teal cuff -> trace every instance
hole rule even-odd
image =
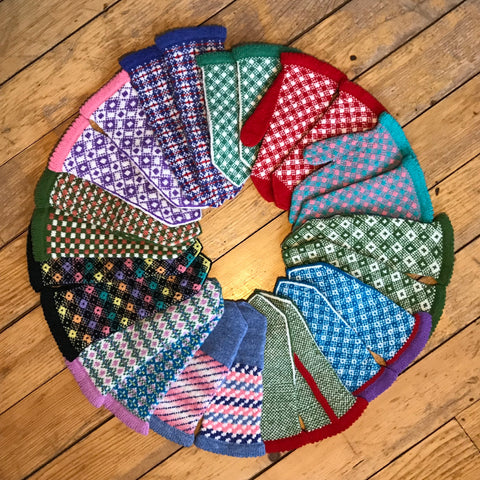
[[[405,135],[401,126],[390,114],[386,112],[382,112],[379,117],[378,124],[382,125],[390,134],[394,140],[397,146],[404,157],[408,156],[413,155],[413,151],[409,142]]]
[[[415,155],[411,155],[404,159],[401,165],[410,173],[420,205],[420,221],[431,223],[434,215],[433,208],[423,172]]]

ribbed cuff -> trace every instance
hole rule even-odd
[[[195,57],[198,66],[201,67],[208,65],[225,64],[234,64],[235,60],[233,55],[231,51],[218,51],[214,52],[210,52],[199,55]]]
[[[402,155],[404,157],[414,154],[410,144],[404,133],[402,127],[389,113],[385,112],[380,115],[378,123],[384,127],[390,134],[394,140]]]
[[[193,433],[189,434],[178,429],[168,424],[157,417],[158,416],[153,415],[150,420],[150,427],[151,429],[165,438],[178,444],[187,447],[192,446],[195,438]]]
[[[293,52],[302,53],[299,49],[294,48],[277,44],[257,43],[246,44],[237,46],[232,49],[232,52],[236,61],[247,58],[256,57],[272,57],[279,58],[282,52]]]
[[[441,317],[445,305],[446,297],[446,286],[438,284],[433,287],[435,287],[435,297],[431,308],[430,313],[432,317],[432,327],[430,335],[433,333]]]
[[[312,71],[326,76],[338,84],[341,82],[348,80],[345,74],[333,66],[312,56],[302,53],[297,53],[285,52],[280,55],[281,62],[283,66],[294,65],[307,68]]]
[[[50,196],[59,176],[59,173],[52,171],[48,169],[45,169],[42,174],[37,184],[35,189],[34,196],[35,206],[38,208],[48,208],[50,205]]]
[[[135,415],[129,410],[125,406],[115,399],[114,399],[110,394],[106,396],[103,406],[110,411],[129,428],[143,435],[148,435],[149,429],[149,423],[141,419]]]
[[[401,165],[408,170],[415,187],[416,194],[420,204],[421,215],[419,220],[425,222],[432,223],[434,214],[433,207],[422,169],[421,168],[415,155],[410,155],[403,161]]]
[[[119,63],[122,68],[130,74],[131,74],[140,66],[149,63],[154,60],[158,60],[161,56],[161,52],[154,46],[151,46],[133,53],[127,55],[120,59]]]
[[[453,227],[447,214],[441,213],[435,217],[434,222],[440,223],[442,231],[442,264],[440,273],[437,282],[445,286],[449,284],[453,273],[454,263],[454,232]]]
[[[50,208],[35,208],[32,216],[30,229],[31,235],[33,259],[37,262],[47,261],[48,257],[46,250],[46,241],[48,217],[51,210]]]
[[[105,401],[106,395],[103,395],[101,391],[97,387],[87,371],[78,358],[71,361],[66,360],[66,365],[75,379],[82,393],[93,406],[97,408],[101,407]]]
[[[392,370],[388,369],[384,367],[381,367],[377,374],[368,381],[363,385],[353,392],[353,395],[363,398],[369,402],[370,402],[377,397],[386,390],[394,383],[397,378],[397,374]]]
[[[215,40],[224,43],[226,39],[227,32],[226,27],[214,25],[205,25],[207,26],[189,27],[176,29],[165,33],[155,39],[156,46],[160,51],[173,46],[194,41]]]
[[[339,93],[341,94],[342,91],[349,94],[353,96],[366,105],[375,115],[379,115],[387,109],[372,95],[368,92],[361,86],[350,81],[347,81],[341,84]]]
[[[32,246],[31,232],[29,227],[27,238],[27,246],[26,250],[27,258],[27,265],[29,277],[30,284],[35,292],[39,292],[44,288],[42,275],[41,270],[40,263],[35,261],[33,257]]]
[[[265,446],[263,443],[249,444],[242,444],[230,443],[210,438],[200,433],[195,439],[195,444],[197,447],[209,452],[242,458],[257,457],[265,455]]]

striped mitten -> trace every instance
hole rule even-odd
[[[228,374],[240,345],[245,336],[248,327],[235,302],[226,300],[224,304],[225,308],[224,314],[216,326],[170,387],[155,409],[154,415],[150,418],[150,428],[170,440],[184,446],[191,446],[194,441],[194,433],[200,419]]]
[[[243,185],[250,175],[250,167],[241,161],[239,151],[239,114],[238,91],[238,79],[235,61],[231,52],[223,51],[203,54],[196,57],[197,65],[202,69],[206,108],[210,132],[210,150],[211,160],[215,167],[232,183],[237,186]]]
[[[328,138],[372,129],[377,124],[380,114],[386,109],[374,97],[358,85],[348,81],[340,83],[339,92],[326,112],[318,121],[302,138],[272,175],[272,185],[277,206],[285,210],[289,210],[293,190],[299,183],[318,167],[319,163],[311,163],[309,158],[304,158],[304,148],[314,142]]]
[[[452,274],[454,259],[453,228],[449,219],[444,212],[435,217],[432,223],[427,223],[373,215],[339,215],[327,218],[315,219],[306,222],[298,229],[293,231],[282,243],[282,249],[299,246],[314,240],[325,240],[353,250],[382,262],[403,273],[432,277],[440,284],[448,285]]]
[[[243,126],[241,133],[241,141],[247,146],[254,146],[264,138],[251,174],[252,180],[260,194],[268,201],[273,201],[273,192],[271,184],[271,175],[302,137],[317,121],[320,116],[325,112],[338,88],[339,83],[347,78],[341,72],[332,66],[303,53],[283,52],[281,56],[282,69],[258,105],[256,109]]]
[[[263,393],[262,372],[264,364],[264,355],[266,328],[266,318],[246,302],[238,302],[238,308],[247,324],[248,330],[240,345],[232,365],[226,376],[224,383],[216,393],[212,401],[205,412],[200,431],[195,440],[196,446],[208,451],[236,457],[253,457],[265,455],[265,447],[261,437],[260,425]]]
[[[339,214],[372,214],[428,222],[433,221],[433,208],[422,170],[416,158],[413,154],[404,159],[398,167],[372,178],[320,195],[306,199],[301,205],[299,213],[294,225],[295,229],[307,221],[314,218],[328,217]]]
[[[332,306],[355,331],[370,350],[381,357],[385,361],[387,368],[399,373],[405,369],[420,353],[429,338],[432,320],[430,314],[419,312],[413,316],[375,289],[337,268],[325,263],[304,266],[287,269],[288,278],[295,281],[309,284],[317,288],[324,296]]]
[[[282,251],[283,260],[287,268],[321,262],[326,262],[335,266],[373,287],[411,314],[422,312],[430,313],[432,317],[432,330],[436,327],[445,303],[446,287],[440,284],[430,285],[416,280],[390,267],[386,264],[352,250],[324,240],[315,240],[299,246],[286,249]]]

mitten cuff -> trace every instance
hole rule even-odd
[[[384,112],[380,115],[378,123],[384,127],[390,134],[395,142],[401,153],[403,157],[406,157],[413,154],[413,151],[409,142],[404,133],[402,128],[398,122],[387,112]]]
[[[235,47],[232,50],[235,60],[239,60],[252,57],[279,57],[282,52],[296,52],[300,53],[300,50],[295,48],[276,44],[258,43],[249,43],[251,44],[246,44]]]
[[[221,42],[225,42],[227,32],[225,27],[215,25],[207,26],[180,28],[167,32],[156,38],[155,42],[157,49],[162,50],[172,46],[193,41],[212,40],[216,40]]]
[[[32,254],[35,261],[39,262],[46,261],[48,258],[46,250],[46,245],[47,225],[49,214],[51,209],[47,207],[35,208],[32,216],[30,229],[31,233],[32,247]]]
[[[161,53],[155,46],[151,46],[133,53],[127,55],[119,60],[119,63],[122,68],[130,74],[134,72],[136,68],[153,60],[157,60],[161,57]]]
[[[214,52],[210,52],[199,55],[195,58],[198,66],[200,67],[208,65],[223,64],[234,64],[235,60],[232,52],[228,51],[218,51]]]
[[[340,85],[340,92],[344,92],[349,94],[353,96],[366,105],[375,115],[379,116],[381,113],[386,111],[386,108],[371,94],[359,85],[354,83],[350,81],[346,81]]]
[[[453,227],[447,214],[441,213],[435,217],[434,222],[440,223],[442,231],[442,254],[443,254],[441,271],[437,280],[438,284],[449,285],[453,271],[454,263],[454,232]]]
[[[37,184],[35,189],[34,196],[35,207],[42,208],[48,208],[50,205],[50,195],[60,173],[52,171],[48,169],[45,169],[42,174]]]
[[[416,193],[420,204],[420,221],[431,223],[433,220],[433,208],[423,172],[415,155],[411,155],[402,162],[402,166],[408,170],[414,184]]]

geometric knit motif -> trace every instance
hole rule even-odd
[[[378,111],[382,108],[378,102],[357,85],[353,88],[359,89],[365,97],[361,101],[353,94],[343,90],[351,82],[344,82],[340,87],[339,93],[335,100],[318,122],[313,126],[291,151],[288,156],[272,175],[272,180],[275,191],[280,183],[280,189],[289,191],[289,199],[294,188],[313,171],[318,168],[318,164],[312,163],[309,158],[304,158],[304,148],[313,143],[328,138],[372,129],[378,122]]]
[[[276,285],[274,293],[292,300],[304,318],[318,346],[335,370],[340,379],[350,392],[354,392],[361,387],[378,373],[380,368],[362,340],[355,331],[332,307],[321,293],[314,286],[285,280],[279,280]]]
[[[432,223],[426,223],[403,219],[399,219],[375,215],[354,215],[350,216],[340,215],[328,218],[311,220],[302,225],[299,229],[292,232],[282,243],[282,249],[301,245],[316,239],[324,239],[380,261],[401,272],[431,277],[437,280],[442,276],[448,278],[447,263],[452,254],[449,250],[454,246],[451,242],[445,243],[453,236],[450,222],[446,214],[441,214],[436,216]]]
[[[144,422],[148,423],[157,406],[168,390],[169,386],[174,382],[186,364],[200,347],[218,321],[219,317],[214,317],[207,321],[169,345],[156,356],[144,364],[132,375],[126,378],[111,391],[110,395],[128,410]]]
[[[90,346],[82,352],[78,359],[81,363],[99,390],[105,394],[126,377],[133,374],[141,365],[154,357],[163,349],[170,349],[169,345],[184,337],[188,337],[191,332],[207,323],[212,316],[217,316],[219,311],[221,290],[217,282],[209,281],[201,291],[184,302],[171,306],[165,311],[146,321],[137,322],[126,329],[118,332]]]
[[[240,363],[235,363],[228,373],[223,384],[216,393],[203,418],[201,434],[205,437],[215,440],[237,445],[244,444],[249,445],[262,443],[260,432],[260,423],[263,392],[261,368]]]
[[[278,74],[281,68],[280,59],[280,51],[286,50],[286,48],[278,45],[266,45],[259,44],[255,45],[247,45],[235,47],[232,51],[236,60],[239,88],[240,130],[257,106],[259,101],[270,86],[273,80]],[[242,162],[251,168],[256,161],[259,145],[252,147],[248,147],[239,142],[240,156]]]
[[[394,139],[382,122],[388,114],[385,113],[381,115],[379,124],[372,130],[364,133],[348,134],[318,142],[305,149],[304,157],[314,171],[301,182],[297,186],[293,192],[290,210],[290,222],[294,222],[304,201],[317,196],[378,175],[397,166],[401,163],[403,156]]]
[[[185,248],[181,245],[192,243],[195,237],[202,233],[198,221],[173,227],[168,226],[137,208],[88,181],[67,173],[55,173],[45,169],[44,176],[48,171],[48,176],[58,175],[56,180],[50,192],[50,205],[72,215],[86,220],[93,224],[109,230],[122,237],[145,240],[171,247],[180,246],[179,251]]]
[[[315,60],[316,67],[314,71],[307,62],[306,66],[301,63],[312,60],[308,55],[297,53],[281,53],[282,67],[282,81],[276,103],[256,161],[252,169],[252,179],[257,187],[259,185],[261,193],[269,201],[273,201],[273,194],[270,177],[273,172],[283,161],[290,151],[302,137],[316,122],[319,116],[325,112],[337,89],[338,84],[336,80],[331,78],[328,70],[334,68]],[[251,118],[255,117],[255,111]]]
[[[155,410],[154,415],[172,427],[192,436],[203,413],[210,403],[213,396],[220,386],[228,372],[228,368],[199,349],[172,385]]]
[[[208,273],[208,263],[206,257],[201,258],[201,261],[194,264],[190,267],[201,251],[201,244],[197,241],[195,245],[187,249],[178,258],[171,260],[156,260],[149,258],[132,258],[68,257],[52,258],[38,264],[42,287],[57,287],[65,285],[117,282],[121,281],[134,285],[148,284],[153,290],[158,290],[158,284],[164,285],[166,284],[182,286],[188,286],[188,281],[181,280],[184,275],[186,280],[190,275],[198,275],[201,281],[206,269]]]
[[[318,264],[288,269],[287,274],[289,279],[313,285],[324,295],[332,306],[348,323],[365,343],[369,349],[379,355],[387,361],[393,358],[409,339],[412,333],[415,322],[414,317],[376,290],[364,284],[357,279],[327,264]]]
[[[233,56],[231,52],[214,52],[197,57],[197,63],[202,69],[207,114],[210,131],[210,149],[211,161],[215,166],[229,181],[238,186],[243,185],[250,175],[250,168],[241,162],[239,152],[239,115],[237,70]]]
[[[178,250],[152,242],[130,240],[116,236],[115,234],[105,229],[96,227],[73,215],[66,215],[61,210],[45,209],[36,209],[32,218],[34,224],[37,218],[45,231],[44,238],[39,238],[45,245],[42,259],[48,257],[54,258],[63,257],[136,257],[158,259],[171,257],[178,254]],[[33,248],[35,253],[35,235],[32,227]]]
[[[420,220],[426,215],[422,212],[421,191],[416,192],[419,186],[410,173],[409,168],[411,161],[416,161],[411,157],[398,167],[374,177],[330,192],[323,195],[319,195],[306,200],[301,205],[300,212],[294,226],[296,228],[313,218],[329,217],[338,214],[371,214],[416,220]]]
[[[434,316],[433,310],[437,303],[437,296],[442,287],[438,285],[429,285],[418,281],[396,270],[381,262],[352,250],[324,240],[315,240],[296,247],[292,247],[282,251],[283,260],[287,268],[321,262],[329,263],[364,282],[377,290],[410,313],[429,312]]]
[[[147,117],[140,104],[138,94],[128,81],[112,95],[97,107],[90,117],[111,139],[137,166],[146,177],[172,205],[182,208],[199,207],[198,203],[192,202],[185,197],[176,178],[164,157],[161,146],[155,137],[155,133],[147,121]],[[121,77],[127,72],[120,72]],[[117,76],[111,81],[115,82]]]

